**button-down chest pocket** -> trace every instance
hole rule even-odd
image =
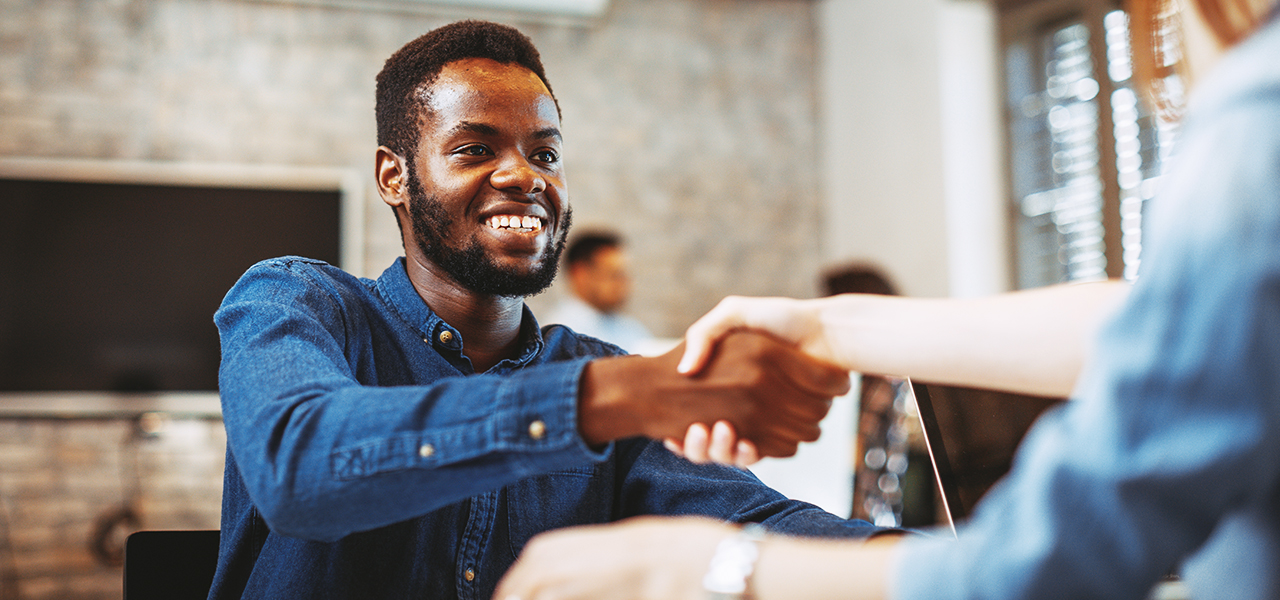
[[[542,532],[569,526],[613,521],[615,478],[612,463],[607,462],[528,478],[507,486],[508,516],[513,557],[517,556],[532,537]]]

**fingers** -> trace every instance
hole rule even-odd
[[[713,359],[696,380],[714,394],[737,389],[732,395],[724,395],[718,408],[710,401],[691,404],[701,415],[693,416],[697,422],[728,421],[715,427],[710,433],[700,430],[696,439],[687,439],[684,448],[685,456],[696,462],[713,461],[731,465],[737,463],[737,437],[749,439],[757,451],[753,459],[765,456],[785,457],[793,455],[801,441],[814,441],[820,433],[818,424],[830,410],[832,396],[847,392],[850,385],[848,374],[838,368],[804,354],[776,336],[743,331],[724,336]]]
[[[690,426],[686,439],[683,443],[668,439],[663,441],[666,447],[674,453],[684,456],[693,462],[703,463],[712,461],[727,465],[745,469],[759,461],[761,456],[755,444],[749,440],[739,439],[731,423],[724,421],[717,421],[708,437],[706,424],[696,423]]]
[[[728,465],[734,464],[736,456],[737,436],[732,427],[727,421],[717,421],[713,426],[710,444],[708,450],[708,456],[712,461]]]
[[[832,397],[848,392],[851,379],[843,369],[804,353],[786,339],[757,331],[738,330],[719,334],[718,346],[695,377],[677,376],[677,381],[669,381],[658,372],[635,378],[635,386],[660,390],[654,397],[641,403],[645,408],[640,421],[650,426],[643,434],[665,440],[668,449],[696,463],[717,462],[729,465],[749,465],[764,457],[794,456],[800,442],[816,440],[820,433],[818,424],[830,410]],[[661,358],[670,370],[682,349],[677,349]],[[729,322],[713,315],[709,326]],[[721,304],[731,313],[737,310],[727,301]],[[740,457],[739,442],[750,442]],[[684,431],[684,442],[674,439]]]
[[[737,467],[745,469],[759,461],[761,458],[755,445],[750,440],[739,440],[737,444],[737,452],[734,463]]]
[[[702,423],[693,423],[688,428],[684,442],[684,455],[686,459],[698,464],[710,462],[710,445],[711,433],[706,424]]]
[[[677,371],[684,374],[695,374],[704,367],[716,342],[726,333],[742,326],[743,322],[736,308],[739,298],[730,296],[724,299],[714,308],[688,328],[685,335],[685,351],[677,367]]]
[[[833,397],[846,395],[851,387],[851,378],[848,371],[829,362],[812,357],[791,346],[781,346],[775,351],[774,361],[780,371],[800,390],[818,396]]]
[[[492,600],[676,600],[705,598],[701,581],[718,543],[734,532],[734,526],[703,518],[639,517],[610,524],[571,527],[538,535],[525,546],[519,558],[498,584]]]

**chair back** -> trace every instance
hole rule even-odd
[[[133,532],[126,540],[123,578],[124,600],[207,600],[217,563],[220,537],[220,530],[153,530]]]

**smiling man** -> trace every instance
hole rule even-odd
[[[641,514],[699,514],[736,522],[758,521],[779,532],[860,537],[875,530],[780,496],[743,470],[685,462],[652,439],[682,436],[689,423],[728,419],[766,455],[789,455],[800,441],[815,439],[832,396],[848,390],[848,375],[761,334],[743,334],[727,339],[704,374],[693,379],[676,373],[677,351],[661,357],[626,357],[617,347],[554,325],[541,329],[522,299],[550,285],[570,222],[558,107],[531,41],[511,27],[467,20],[432,31],[393,54],[378,77],[376,185],[399,222],[406,253],[375,280],[357,278],[322,262],[291,256],[253,266],[228,294],[215,317],[223,341],[220,385],[228,442],[220,557],[211,598],[486,598],[533,534],[570,525],[607,522]]]

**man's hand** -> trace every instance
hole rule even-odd
[[[660,357],[624,357],[595,360],[586,367],[581,384],[579,426],[585,440],[593,444],[638,435],[658,439],[683,437],[690,424],[728,421],[737,437],[751,441],[761,456],[786,457],[794,454],[800,442],[816,440],[820,433],[818,424],[828,411],[832,399],[847,392],[850,385],[847,371],[805,354],[793,346],[765,333],[738,331],[724,335],[696,374],[682,375],[675,370],[684,348],[680,346]]]

